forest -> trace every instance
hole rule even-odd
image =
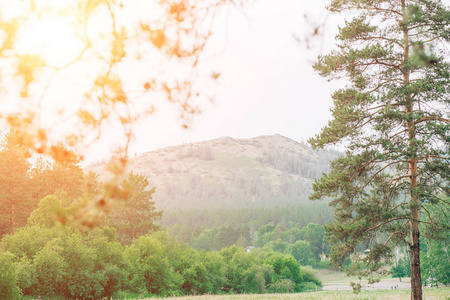
[[[283,253],[270,248],[253,249],[249,253],[245,247],[236,246],[233,239],[214,243],[216,251],[202,251],[168,234],[157,221],[161,218],[162,211],[157,211],[151,197],[155,190],[146,190],[149,181],[143,176],[131,172],[120,184],[115,192],[123,195],[124,201],[116,203],[116,207],[103,216],[95,215],[94,219],[76,217],[94,208],[87,206],[94,198],[97,206],[105,206],[104,200],[98,198],[102,189],[101,184],[94,173],[85,174],[77,164],[76,160],[69,163],[38,161],[32,165],[28,161],[30,151],[20,144],[20,135],[12,131],[4,138],[0,154],[3,163],[0,172],[0,184],[4,190],[9,189],[2,198],[0,257],[1,262],[0,293],[2,299],[19,299],[24,296],[41,297],[60,297],[70,299],[95,299],[132,293],[164,296],[173,295],[228,293],[298,292],[322,286],[309,262],[303,265],[290,253],[298,253],[305,245],[292,248],[291,252]],[[236,234],[220,231],[222,238],[232,239]],[[267,235],[271,229],[260,229]],[[244,231],[238,235],[248,235],[249,231]]]
[[[131,295],[164,296],[236,293],[288,293],[320,289],[321,283],[314,268],[329,257],[330,248],[323,225],[333,219],[333,210],[325,203],[272,208],[188,211],[173,211],[166,214],[157,210],[153,198],[156,189],[149,189],[147,177],[131,172],[122,180],[115,192],[123,196],[123,200],[97,214],[92,215],[92,219],[77,216],[96,209],[88,205],[94,201],[99,208],[106,205],[101,197],[102,183],[94,173],[84,173],[76,161],[62,163],[39,160],[32,164],[28,162],[30,150],[20,144],[20,135],[12,131],[3,138],[1,152],[0,184],[4,190],[9,189],[2,198],[1,225],[0,259],[1,263],[0,284],[2,299],[20,299],[25,296],[36,297],[60,297],[66,299],[97,299],[101,297],[127,297]],[[449,265],[444,263],[450,235],[443,231],[440,240],[424,241],[428,246],[422,250],[424,279],[433,285],[450,283]],[[392,277],[408,277],[409,263],[404,250],[399,249],[402,254],[392,258]],[[450,215],[450,211],[433,211],[441,220]],[[362,252],[366,249],[362,246],[357,250]]]

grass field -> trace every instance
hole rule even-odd
[[[324,267],[318,270],[318,275],[324,286],[325,291],[310,292],[291,294],[272,294],[232,295],[213,295],[193,296],[164,298],[170,300],[236,300],[240,299],[245,300],[283,300],[285,299],[312,300],[410,300],[410,278],[403,278],[401,283],[398,278],[383,277],[379,283],[372,286],[365,285],[368,280],[362,281],[364,289],[358,294],[354,294],[350,286],[350,282],[360,282],[356,277],[348,277],[342,272],[329,269]],[[424,288],[424,300],[450,300],[450,286],[443,288]],[[152,298],[141,297],[137,296],[127,299],[141,299],[139,300],[158,299]],[[399,285],[399,289],[389,289],[395,285]]]
[[[322,282],[324,290],[351,290],[350,282],[362,283],[362,289],[389,289],[393,288],[402,289],[410,289],[410,278],[402,278],[402,282],[397,278],[393,278],[389,276],[382,277],[380,282],[370,285],[368,285],[368,280],[366,279],[361,281],[356,277],[349,277],[345,275],[345,273],[339,271],[328,269],[318,269],[318,276]]]
[[[326,291],[306,293],[288,294],[269,294],[247,295],[222,295],[210,296],[206,295],[202,296],[179,297],[173,298],[165,298],[169,300],[236,300],[240,299],[245,300],[279,300],[288,299],[311,300],[368,300],[410,300],[410,290],[371,290],[369,291],[363,291],[359,294],[355,294],[351,291]],[[424,300],[450,300],[450,288],[424,288]],[[146,299],[157,299],[155,298],[143,298]]]

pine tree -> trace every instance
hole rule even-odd
[[[346,155],[333,161],[331,171],[314,182],[311,199],[318,199],[329,196],[334,199],[330,204],[335,207],[335,220],[325,227],[333,247],[332,259],[339,267],[359,247],[370,246],[370,254],[359,260],[371,271],[379,269],[382,264],[390,258],[391,248],[398,243],[405,243],[409,248],[411,263],[411,299],[422,299],[419,250],[419,223],[432,224],[425,204],[449,203],[442,197],[449,194],[449,169],[450,67],[447,59],[448,51],[444,44],[450,40],[450,11],[438,0],[333,0],[328,8],[332,12],[352,11],[354,18],[339,29],[337,50],[319,58],[314,67],[323,77],[348,79],[346,88],[336,91],[333,95],[332,120],[310,142],[314,148],[322,148],[327,145],[339,143],[347,148]]]
[[[0,149],[0,239],[4,234],[13,232],[18,228],[26,224],[28,216],[35,207],[35,203],[31,200],[31,195],[30,178],[28,174],[30,166],[27,160],[29,157],[28,149],[21,144],[21,135],[12,130],[6,134],[1,142]]]
[[[155,205],[155,201],[152,200],[152,196],[156,189],[146,190],[149,183],[146,177],[141,175],[130,172],[128,176],[120,185],[120,189],[119,193],[123,199],[117,202],[117,206],[108,217],[105,224],[117,228],[118,240],[126,244],[131,242],[139,237],[159,228],[154,222],[161,219],[162,211],[157,211]]]

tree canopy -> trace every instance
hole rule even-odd
[[[422,299],[419,251],[419,224],[432,226],[433,220],[427,209],[427,205],[446,205],[450,203],[443,198],[449,193],[450,107],[450,67],[446,45],[450,38],[450,11],[441,1],[427,0],[378,0],[370,1],[348,0],[332,0],[328,8],[332,12],[352,11],[354,17],[339,29],[337,50],[320,57],[314,67],[321,75],[330,78],[345,78],[348,86],[333,93],[332,119],[319,135],[309,140],[314,148],[321,148],[327,145],[340,143],[347,148],[346,155],[332,161],[332,171],[314,182],[312,200],[329,196],[334,199],[330,204],[335,207],[335,220],[325,227],[333,245],[332,259],[338,266],[361,245],[370,247],[370,254],[361,258],[361,262],[372,271],[378,269],[390,256],[391,247],[399,243],[404,243],[409,247],[411,258],[411,286],[413,299]]]

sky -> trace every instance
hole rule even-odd
[[[312,65],[319,54],[325,54],[334,46],[333,39],[336,32],[338,18],[328,17],[325,8],[326,0],[311,1],[307,0],[258,0],[246,6],[243,11],[234,9],[217,18],[212,37],[202,59],[202,63],[205,69],[213,69],[221,74],[218,81],[202,88],[214,96],[214,102],[201,105],[202,113],[193,117],[188,129],[183,129],[172,107],[159,107],[154,116],[142,123],[135,132],[136,138],[132,145],[130,154],[138,154],[172,145],[208,140],[226,136],[237,138],[250,138],[263,135],[280,134],[297,141],[303,141],[317,134],[331,117],[330,110],[332,103],[330,95],[339,85],[322,78],[313,70]],[[313,47],[307,47],[306,43],[299,43],[293,35],[302,38],[311,31],[313,22],[322,22],[327,17],[325,34],[313,40]],[[307,14],[310,22],[305,21],[304,14]]]
[[[163,101],[157,102],[156,112],[147,119],[143,119],[134,128],[135,137],[128,152],[131,156],[173,145],[209,140],[226,136],[236,138],[249,138],[265,135],[280,134],[296,141],[304,141],[319,133],[331,118],[332,92],[345,86],[345,81],[328,81],[313,70],[312,66],[318,56],[328,54],[335,46],[334,38],[338,25],[344,22],[343,15],[332,15],[324,9],[331,0],[246,0],[244,8],[226,9],[215,18],[212,36],[200,61],[200,74],[208,78],[212,71],[221,73],[217,81],[203,82],[197,88],[213,96],[213,102],[202,102],[202,113],[193,117],[188,129],[184,129],[176,108]],[[59,134],[72,130],[67,126],[59,130],[53,123],[50,110],[55,114],[63,107],[71,113],[77,112],[77,100],[82,99],[85,88],[91,85],[102,66],[87,59],[60,72],[48,90],[44,84],[53,75],[41,73],[42,85],[48,110],[41,109],[44,113],[41,119],[44,124]],[[62,65],[79,55],[82,45],[71,43],[77,40],[66,33],[71,31],[65,29],[69,21],[60,16],[41,23],[29,21],[28,28],[21,30],[23,44],[16,45],[23,51],[42,51],[46,61],[55,66]],[[173,69],[162,67],[164,72],[156,71],[155,62],[160,58],[153,56],[152,50],[148,50],[149,64],[135,59],[133,63],[125,63],[121,73],[121,79],[141,88],[146,74],[154,73],[158,76],[172,76]],[[124,141],[118,137],[117,129],[113,126],[103,133],[103,137],[84,154],[87,163],[102,159],[108,159],[113,151]],[[124,15],[123,22],[154,18],[154,1],[135,0],[126,3],[131,15]],[[89,18],[89,27],[99,34],[110,29],[107,16],[101,16],[108,11],[103,9],[96,18]],[[22,9],[19,2],[0,0],[2,16],[11,18]],[[315,25],[321,25],[321,35],[313,37],[309,45],[304,38],[310,36]],[[67,4],[58,0],[40,0],[52,7]],[[13,110],[21,110],[20,105],[29,104],[18,99],[17,106],[11,106]],[[94,47],[109,49],[99,38]],[[0,111],[8,111],[9,107],[0,106]],[[15,86],[15,82],[6,82],[5,86]],[[0,103],[10,105],[12,98]],[[147,98],[148,103],[153,103],[154,98]],[[66,1],[75,5],[78,0]],[[90,38],[95,44],[98,39]],[[103,1],[91,0],[97,4]],[[66,18],[74,13],[68,12]],[[40,94],[35,92],[38,100]]]
[[[213,71],[221,74],[217,81],[203,81],[197,88],[213,96],[213,102],[204,101],[201,105],[202,113],[193,117],[188,129],[184,129],[177,110],[166,101],[158,102],[156,112],[147,119],[142,120],[134,129],[135,137],[129,150],[129,156],[173,145],[209,140],[225,136],[236,138],[250,138],[263,135],[280,134],[297,141],[304,141],[318,133],[331,117],[331,93],[341,86],[335,82],[328,82],[314,71],[312,66],[318,55],[328,53],[333,46],[338,22],[344,20],[338,16],[332,18],[324,8],[330,0],[246,0],[247,4],[243,8],[225,9],[214,20],[213,34],[200,61],[200,73],[206,77]],[[40,108],[43,103],[41,123],[54,131],[56,136],[71,130],[72,125],[59,125],[53,116],[63,109],[67,110],[68,114],[76,112],[86,89],[91,84],[102,67],[88,58],[60,72],[56,77],[43,71],[39,74],[41,90],[31,90]],[[30,51],[43,57],[48,65],[58,67],[63,66],[78,56],[83,47],[69,27],[75,15],[68,10],[67,14],[44,15],[44,19],[28,20],[27,26],[21,29],[17,49],[25,54]],[[103,133],[102,139],[84,153],[87,163],[97,160],[110,158],[111,154],[124,140],[118,137],[116,128],[112,126]],[[149,51],[151,60],[148,65],[140,60],[129,60],[120,71],[126,85],[128,80],[131,86],[140,86],[146,73],[156,72],[154,55]],[[131,15],[123,15],[123,22],[154,17],[154,1],[136,0],[126,4]],[[14,2],[0,0],[2,17],[7,19],[19,15],[26,7],[25,2]],[[107,16],[100,15],[107,10],[100,10],[99,15],[90,19],[88,28],[93,28],[92,34],[110,29]],[[1,102],[0,111],[21,111],[21,105],[29,105],[28,101],[20,101],[16,94],[10,93],[11,98]],[[300,43],[295,37],[302,39],[310,35],[315,25],[324,23],[323,34],[314,38],[309,48],[304,40]],[[77,0],[62,2],[58,0],[40,0],[42,4],[57,9],[76,4]],[[100,40],[92,47],[105,47]],[[10,82],[5,86],[16,86],[17,82]],[[172,76],[172,69],[163,69]],[[51,82],[50,89],[46,85],[46,81]],[[154,99],[149,98],[147,103],[153,103]],[[45,100],[41,102],[41,92]],[[165,74],[156,73],[159,77]]]

